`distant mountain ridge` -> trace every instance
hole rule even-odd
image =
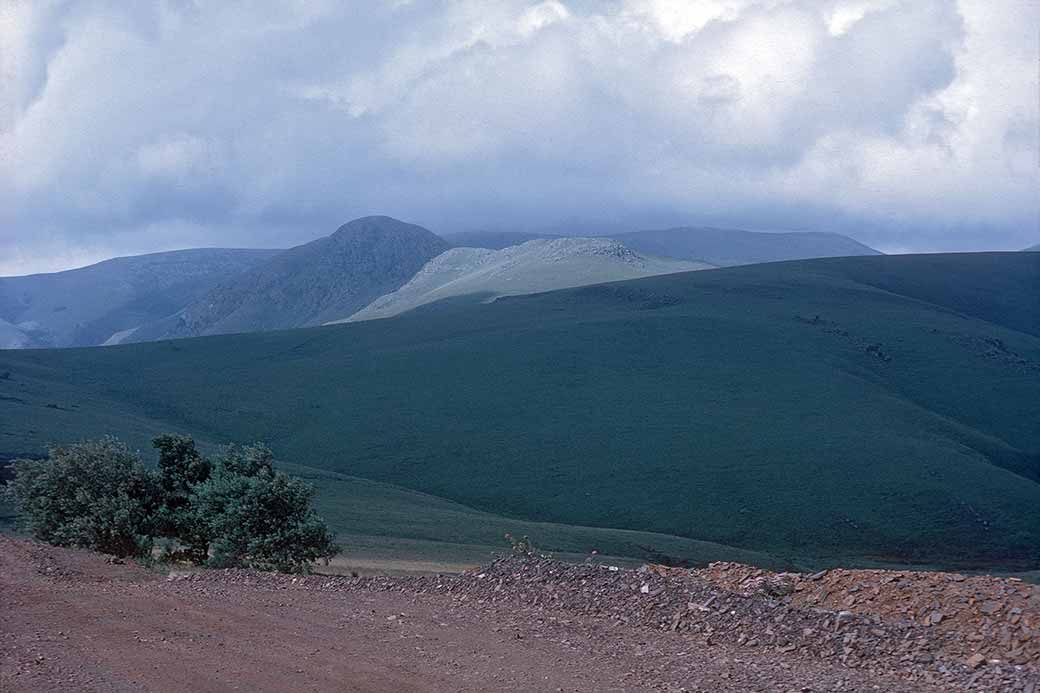
[[[1026,252],[1040,252],[1040,244],[1038,244],[1022,249]]]
[[[389,317],[434,301],[463,295],[479,295],[491,298],[508,295],[520,295],[585,285],[687,271],[711,269],[711,265],[667,258],[656,258],[637,253],[615,240],[606,238],[553,238],[531,240],[518,245],[497,250],[465,247],[451,249],[431,260],[406,284],[394,292],[380,297],[351,317],[349,321]]]
[[[384,216],[371,216],[354,220],[342,226],[329,236],[286,250],[265,263],[215,287],[199,299],[171,316],[143,326],[127,336],[125,341],[132,342],[231,333],[266,331],[316,325],[352,315],[377,297],[395,290],[412,278],[426,262],[449,248],[448,243],[425,228]]]
[[[680,271],[785,260],[880,253],[849,238],[829,233],[771,233],[692,227],[633,232],[581,239],[551,234],[496,232],[465,232],[438,237],[426,229],[384,216],[369,216],[349,222],[329,236],[286,250],[200,249],[118,258],[68,272],[0,279],[0,348],[91,346],[230,333],[284,329],[374,317],[386,317],[441,298],[481,293],[490,296],[514,295]],[[454,246],[455,250],[421,273],[426,264]]]
[[[116,258],[85,267],[61,272],[0,278],[0,319],[7,325],[0,325],[0,348],[88,346],[102,344],[115,333],[166,316],[198,298],[215,285],[275,256],[281,250],[201,248]]]
[[[703,262],[720,267],[779,261],[845,256],[878,255],[882,253],[851,238],[840,234],[827,232],[766,232],[708,227],[678,227],[669,229],[647,230],[593,236],[618,240],[633,250],[655,256]],[[445,238],[455,246],[478,247],[496,250],[521,244],[530,240],[560,238],[560,235],[520,232],[475,231],[446,234]]]
[[[734,266],[769,262],[845,256],[882,255],[878,251],[841,234],[825,232],[760,232],[704,227],[681,227],[671,229],[640,231],[612,236],[637,251],[658,255],[706,262],[719,266]]]

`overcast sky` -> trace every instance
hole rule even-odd
[[[195,246],[290,246],[331,232],[342,222],[366,214],[389,214],[442,232],[481,228],[595,231],[698,223],[760,229],[835,230],[888,251],[1017,249],[1040,241],[1038,105],[1040,3],[1035,0],[506,0],[291,1],[167,0],[162,2],[4,0],[0,2],[0,275],[62,269],[117,255]]]

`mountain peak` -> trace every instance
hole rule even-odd
[[[132,335],[133,341],[239,332],[265,331],[315,325],[352,314],[383,294],[394,291],[412,278],[426,262],[449,248],[448,243],[425,228],[385,216],[367,216],[347,222],[330,235],[287,250],[260,266],[214,289],[201,299],[173,316],[143,328]]]
[[[338,227],[332,236],[354,232],[391,231],[410,231],[422,234],[431,234],[433,233],[421,226],[402,221],[393,217],[382,215],[370,215],[351,220]]]

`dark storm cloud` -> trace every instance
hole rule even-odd
[[[291,245],[328,232],[345,219],[382,212],[445,230],[479,227],[596,230],[683,223],[845,231],[890,250],[918,250],[1022,247],[1037,240],[1037,5],[1027,0],[709,0],[384,2],[124,2],[15,0],[0,8],[0,274],[64,267],[116,254],[198,245]]]

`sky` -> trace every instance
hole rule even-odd
[[[1040,3],[1035,0],[378,0],[141,0],[0,0],[0,276],[66,269],[114,256],[197,246],[288,247],[327,234],[349,219],[383,213],[442,232],[483,229],[590,233],[683,225],[843,232],[887,252],[1016,249],[1040,242]]]

